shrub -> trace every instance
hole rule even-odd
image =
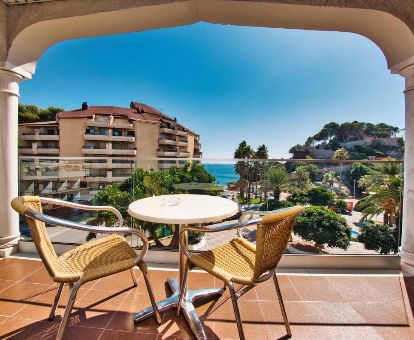
[[[303,205],[308,204],[319,206],[332,206],[335,201],[335,196],[333,192],[329,189],[325,187],[317,186],[318,187],[313,187],[309,189],[301,191],[295,191],[288,199],[288,201],[294,204],[299,204]]]
[[[307,200],[309,204],[319,206],[330,206],[334,204],[335,198],[334,193],[326,187],[322,187],[318,186],[320,187],[314,187],[306,191]]]
[[[300,190],[293,192],[288,199],[289,202],[293,204],[299,204],[303,205],[308,204],[308,198],[305,190],[302,191]]]
[[[362,212],[368,205],[367,198],[369,197],[364,197],[366,198],[363,198],[356,203],[354,207],[354,210],[358,212]]]
[[[288,201],[281,201],[273,200],[269,200],[263,204],[260,209],[262,211],[268,211],[275,210],[292,207],[294,205],[292,202]]]
[[[346,201],[339,199],[337,199],[334,204],[333,206],[338,209],[342,209],[346,210],[348,207],[348,205]]]
[[[345,189],[342,189],[338,191],[337,195],[340,197],[345,197],[349,196],[349,192]]]
[[[325,207],[310,207],[305,209],[296,219],[294,227],[294,233],[298,235],[305,240],[314,242],[316,247],[322,249],[326,245],[330,247],[336,247],[344,249],[347,249],[350,243],[351,235],[351,229],[347,224],[345,219],[333,211]]]
[[[377,224],[371,221],[367,223],[365,228],[363,228],[360,235],[358,235],[358,241],[364,244],[364,247],[369,250],[373,250],[377,251],[381,254],[388,254],[392,251],[397,253],[397,244],[396,239],[394,233],[394,228],[390,227],[389,225]]]

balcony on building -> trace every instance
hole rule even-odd
[[[178,168],[182,168],[184,165],[183,163],[171,160],[159,160],[158,163],[158,168],[162,170],[164,169],[168,169],[173,166]]]
[[[159,144],[162,145],[176,145],[177,143],[175,135],[167,134],[160,134],[159,139]]]
[[[114,155],[125,156],[135,156],[137,152],[137,151],[134,144],[122,142],[113,142],[111,146],[111,150],[110,154]]]
[[[178,157],[180,154],[180,152],[176,150],[161,150],[157,151],[157,156],[160,157]]]
[[[133,128],[133,124],[127,119],[121,119],[112,117],[114,116],[99,115],[95,115],[95,117],[93,118],[87,119],[86,124],[89,127],[113,128],[122,129],[131,129]]]
[[[94,128],[87,128],[83,138],[88,141],[105,141],[110,142],[114,141],[135,143],[135,135],[134,131],[128,131],[116,129]]]
[[[28,133],[22,133],[21,138],[22,140],[27,141],[59,141],[59,135],[57,134],[50,134],[32,133],[34,134]]]
[[[25,145],[20,145],[19,148],[19,153],[23,155],[59,155],[59,144],[56,142],[50,142],[45,141],[41,142],[36,142],[28,143]]]
[[[107,144],[105,143],[94,143],[90,142],[92,143],[86,143],[82,149],[82,153],[85,155],[108,155],[110,154],[110,150],[107,148]]]
[[[175,130],[171,128],[165,127],[161,127],[160,129],[160,133],[169,134],[176,135],[176,130]]]

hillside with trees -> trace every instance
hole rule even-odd
[[[19,104],[18,107],[18,120],[19,124],[24,123],[28,123],[48,121],[52,121],[56,120],[56,115],[60,112],[64,111],[64,108],[52,107],[52,106],[45,109],[39,108],[38,106],[30,104],[31,105]]]
[[[402,137],[396,137],[402,131],[397,127],[383,123],[375,124],[355,121],[353,122],[347,122],[340,124],[333,122],[324,125],[322,129],[314,135],[307,138],[303,145],[299,144],[292,147],[289,151],[295,159],[302,159],[307,157],[320,158],[332,158],[329,152],[318,152],[315,150],[325,150],[333,152],[342,148],[349,152],[350,159],[367,159],[371,157],[384,157],[391,156],[397,158],[403,157],[404,145],[404,141]],[[316,153],[320,157],[313,157]]]

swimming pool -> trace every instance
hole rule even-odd
[[[351,234],[352,236],[356,236],[360,235],[360,232],[356,231],[357,230],[352,230]]]

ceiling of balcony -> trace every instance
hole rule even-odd
[[[31,3],[42,2],[55,1],[59,1],[57,0],[1,0],[8,5],[19,5]]]

